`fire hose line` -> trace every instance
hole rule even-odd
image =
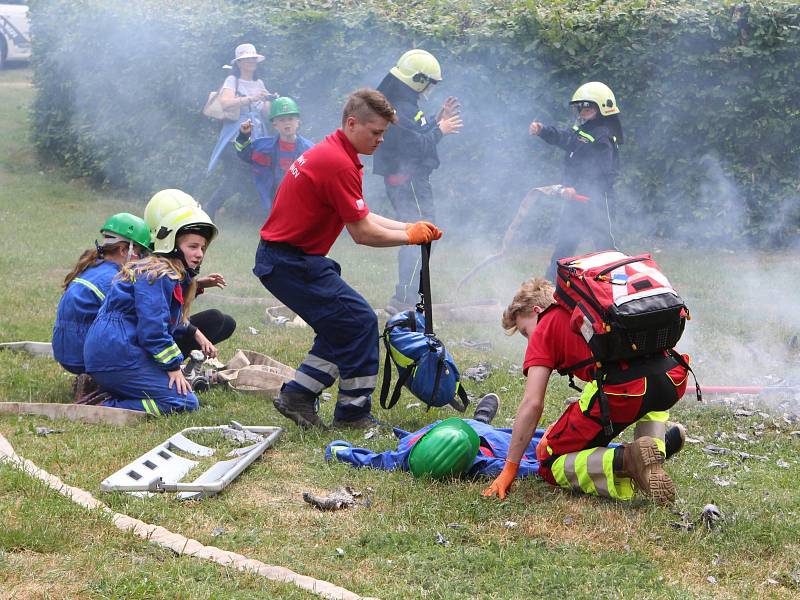
[[[19,456],[4,436],[0,433],[0,461],[27,474],[31,477],[42,481],[49,487],[81,506],[90,510],[99,510],[109,514],[114,525],[122,531],[130,531],[135,535],[157,545],[171,550],[177,554],[211,561],[237,570],[250,572],[273,581],[291,584],[327,599],[336,600],[378,600],[364,597],[329,582],[298,574],[284,567],[269,565],[257,560],[212,546],[206,546],[195,540],[173,533],[161,526],[153,525],[120,513],[116,513],[85,490],[67,485],[57,477],[37,467],[34,463]]]

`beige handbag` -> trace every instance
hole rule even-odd
[[[238,121],[240,114],[240,107],[237,105],[224,109],[220,100],[222,90],[222,86],[216,91],[210,92],[206,103],[202,110],[202,114],[212,119]],[[238,77],[235,84],[238,91]]]

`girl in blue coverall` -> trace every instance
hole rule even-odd
[[[189,308],[195,295],[197,275],[207,246],[216,235],[217,229],[206,213],[196,206],[185,206],[166,214],[156,230],[153,256],[125,265],[115,282],[89,331],[84,348],[84,357],[87,370],[111,399],[103,401],[102,405],[144,411],[155,416],[177,411],[198,409],[199,403],[181,369],[183,356],[174,339],[185,334],[190,325],[188,321]],[[216,357],[216,347],[197,329],[195,338],[206,356]]]
[[[95,318],[112,284],[122,265],[131,260],[137,260],[146,254],[150,241],[150,234],[147,226],[141,218],[128,213],[119,213],[110,217],[100,229],[103,239],[102,243],[95,242],[95,248],[84,251],[76,264],[64,280],[64,293],[58,306],[52,341],[54,358],[68,371],[76,375],[75,391],[89,391],[93,386],[84,366],[83,351],[84,343],[88,330]]]

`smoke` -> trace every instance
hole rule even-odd
[[[167,187],[188,187],[203,202],[214,187],[214,179],[203,181],[206,162],[216,141],[216,127],[199,114],[208,92],[218,88],[226,74],[218,67],[231,59],[236,44],[252,41],[268,59],[259,68],[267,88],[296,98],[302,114],[301,134],[318,142],[338,126],[346,93],[361,86],[375,87],[404,51],[420,46],[442,57],[443,79],[422,109],[433,116],[448,95],[460,98],[464,128],[459,134],[445,137],[439,145],[441,166],[432,176],[438,224],[448,232],[436,263],[453,265],[444,282],[451,285],[482,257],[495,253],[526,192],[534,187],[560,183],[563,153],[526,133],[532,119],[564,127],[572,124],[566,91],[598,77],[597,73],[547,72],[523,62],[513,68],[499,62],[501,54],[477,50],[454,60],[438,46],[387,36],[383,30],[362,31],[354,43],[361,59],[342,70],[342,62],[326,55],[328,38],[320,27],[295,33],[300,39],[284,45],[249,35],[235,23],[209,39],[200,39],[177,21],[150,16],[134,22],[103,10],[93,18],[73,21],[48,57],[58,69],[72,73],[73,128],[100,158],[105,180],[152,191]],[[788,340],[800,329],[800,311],[791,279],[781,273],[792,264],[789,256],[762,255],[749,241],[753,225],[748,197],[738,186],[724,149],[707,147],[707,138],[686,136],[678,124],[662,129],[652,112],[679,109],[660,102],[689,75],[670,65],[656,87],[640,89],[642,98],[618,93],[627,140],[621,151],[622,175],[619,181],[614,233],[621,250],[631,253],[660,250],[655,256],[695,313],[682,345],[699,357],[700,371],[710,383],[746,383],[765,374],[800,380]],[[541,198],[523,223],[511,249],[511,257],[488,267],[483,278],[458,296],[449,288],[450,301],[488,295],[505,303],[523,278],[543,274],[554,240],[562,202]],[[627,169],[634,155],[652,153],[664,136],[674,139],[674,155],[656,157],[649,166],[661,179],[659,184]],[[364,192],[371,209],[392,217],[381,178],[372,174],[371,160],[366,158]],[[798,217],[797,202],[776,203],[767,232],[785,232]],[[644,185],[676,189],[689,176],[697,193],[692,200],[679,193],[658,194]],[[310,64],[329,61],[331,69],[310,68]],[[630,90],[626,83],[608,81],[613,88]],[[654,197],[665,197],[664,205],[655,205]],[[277,65],[295,65],[283,73]],[[111,150],[124,144],[124,155]],[[343,34],[332,26],[331,37]]]

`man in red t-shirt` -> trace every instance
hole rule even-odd
[[[672,502],[675,496],[674,484],[662,467],[663,459],[680,449],[684,434],[682,426],[675,425],[667,431],[668,409],[682,397],[686,389],[687,369],[669,356],[648,358],[635,365],[616,365],[608,369],[603,388],[608,398],[610,417],[614,433],[608,437],[603,430],[593,364],[574,369],[593,357],[583,337],[571,328],[569,311],[554,302],[552,283],[538,277],[524,283],[503,315],[503,327],[511,333],[518,331],[529,340],[523,366],[527,380],[523,400],[518,409],[513,429],[511,443],[503,471],[482,494],[505,498],[517,472],[519,460],[529,443],[542,415],[546,387],[553,370],[573,369],[572,374],[586,382],[579,401],[573,403],[546,431],[536,450],[540,466],[539,475],[551,484],[579,492],[625,500],[633,496],[634,487],[659,502]],[[611,440],[620,432],[635,422],[634,443],[608,447]]]
[[[326,255],[344,227],[356,243],[376,247],[386,247],[428,243],[441,237],[442,232],[429,222],[403,223],[371,213],[363,198],[360,154],[371,155],[383,140],[384,131],[396,120],[393,108],[381,93],[368,88],[353,92],[344,107],[341,128],[301,155],[292,163],[278,190],[272,210],[262,229],[253,272],[270,292],[309,324],[316,334],[312,348],[298,368],[294,379],[284,385],[273,403],[279,412],[304,428],[325,427],[317,413],[319,394],[339,378],[339,387],[333,422],[337,427],[366,428],[376,423],[371,416],[371,394],[375,387],[379,364],[377,315],[365,299],[342,279],[340,266]]]

